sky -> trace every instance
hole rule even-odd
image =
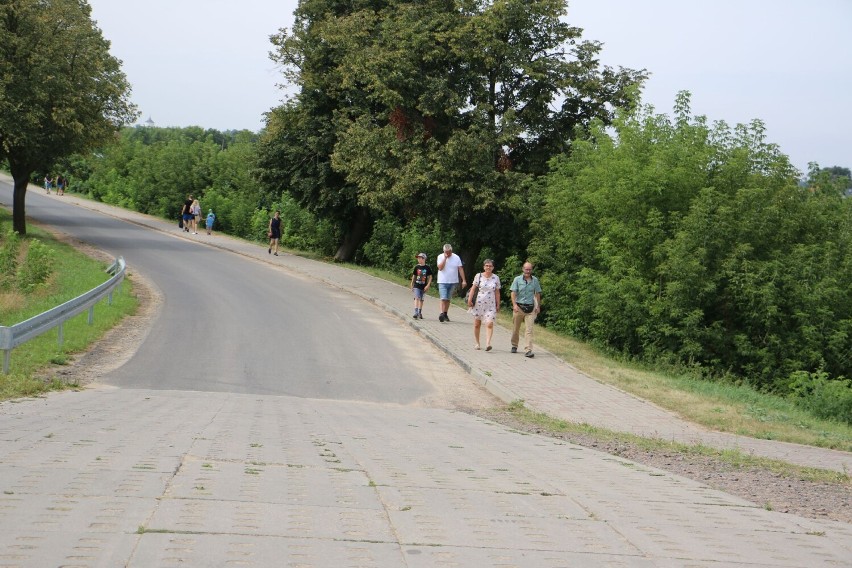
[[[778,144],[799,170],[806,173],[809,162],[852,169],[852,0],[569,0],[567,22],[584,30],[583,39],[602,41],[601,64],[647,70],[651,75],[644,88],[642,101],[661,113],[671,114],[677,91],[691,91],[693,114],[706,116],[710,122],[722,120],[731,125],[761,119],[766,125],[766,141]],[[123,69],[133,88],[132,99],[141,112],[140,123],[150,119],[158,126],[198,126],[222,130],[263,128],[263,114],[280,103],[286,92],[278,86],[284,79],[276,64],[268,58],[269,36],[292,25],[296,0],[151,0],[141,3],[118,0],[89,0],[97,25],[112,44],[110,53],[123,61]]]

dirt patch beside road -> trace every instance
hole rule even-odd
[[[792,476],[788,477],[767,468],[746,466],[742,468],[712,456],[694,454],[686,455],[672,451],[648,449],[636,444],[619,440],[609,440],[593,434],[548,431],[540,426],[526,423],[505,409],[491,409],[484,411],[472,410],[475,414],[523,432],[533,433],[556,438],[659,469],[703,483],[711,487],[745,499],[769,510],[793,514],[813,519],[830,520],[852,523],[852,482],[838,483],[815,482]]]

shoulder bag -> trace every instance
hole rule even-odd
[[[479,286],[478,286],[480,278],[480,273],[476,274],[473,284],[469,293],[468,304],[470,307],[475,306],[476,301],[478,294]]]

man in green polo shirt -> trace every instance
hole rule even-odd
[[[525,357],[530,358],[534,357],[532,335],[533,325],[537,315],[540,311],[541,301],[541,286],[536,276],[532,275],[533,266],[529,261],[523,264],[523,273],[514,279],[511,286],[511,297],[513,309],[513,331],[511,339],[511,352],[516,354],[519,342],[519,334],[521,323],[525,323]]]

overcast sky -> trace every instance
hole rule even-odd
[[[811,160],[824,166],[852,166],[852,0],[570,0],[568,22],[584,29],[583,38],[603,41],[602,63],[650,71],[642,101],[669,115],[678,90],[691,91],[693,113],[734,124],[758,118],[766,123],[768,141],[779,144],[797,168],[804,171]],[[263,113],[281,102],[281,73],[267,55],[271,48],[268,37],[282,27],[291,27],[296,0],[149,0],[145,3],[122,0],[90,0],[95,20],[112,46],[112,53],[122,61],[144,121],[150,118],[159,126],[201,126],[206,128],[259,130],[263,124]]]

